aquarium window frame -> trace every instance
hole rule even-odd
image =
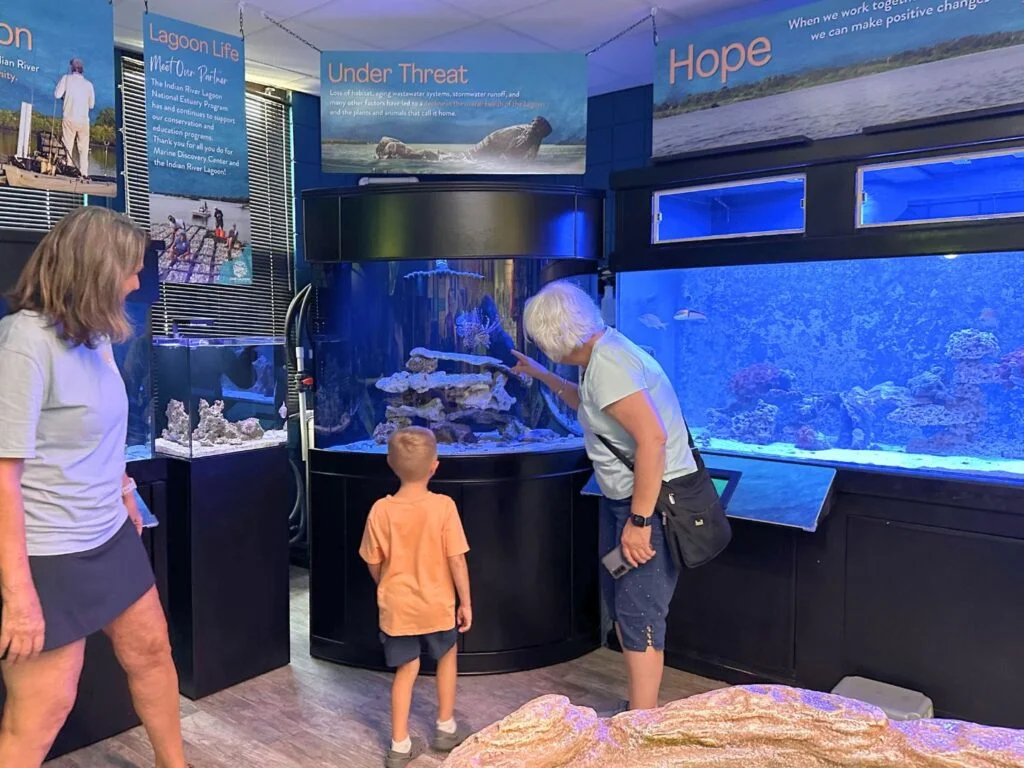
[[[872,223],[862,223],[865,188],[864,177],[867,172],[882,170],[950,164],[958,160],[969,160],[1020,155],[1024,166],[1024,145],[985,151],[949,154],[858,166],[856,172],[856,195],[854,209],[854,225],[856,230],[873,230],[965,222],[972,223],[1011,219],[1024,219],[1024,210],[1018,213],[1008,213],[967,216],[955,216]]]
[[[683,243],[704,242],[724,240],[746,239],[788,235],[801,235],[807,232],[807,172],[777,176],[763,176],[726,182],[718,182],[700,185],[678,187],[653,191],[651,201],[651,245],[656,246]],[[682,193],[703,192],[719,189],[737,189],[777,182],[799,182],[803,189],[803,196],[801,200],[801,208],[803,223],[800,228],[774,230],[765,232],[736,233],[666,239],[660,239],[658,233],[661,221],[660,198],[678,195]]]

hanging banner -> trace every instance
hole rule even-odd
[[[371,53],[365,52],[323,52],[321,59],[322,170],[327,173],[474,174],[583,174],[586,163],[587,81],[586,57],[581,54],[550,53],[538,54]]]
[[[765,0],[689,26],[686,36],[657,46],[654,92],[653,155],[661,157],[705,149],[800,136],[818,139],[853,134],[869,127],[1024,102],[1024,4],[1019,0],[820,0],[811,3],[788,0]]]
[[[117,195],[113,14],[109,0],[4,0],[0,5],[0,184],[6,186],[113,197]]]
[[[168,283],[213,285],[252,285],[252,262],[246,119],[244,39],[153,14],[145,14],[144,19],[151,236],[167,245],[159,260],[160,280]]]

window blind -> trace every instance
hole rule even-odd
[[[65,215],[83,204],[83,195],[14,188],[0,185],[0,229],[48,231]]]
[[[161,284],[159,299],[152,311],[152,330],[155,335],[169,335],[175,322],[200,319],[213,321],[209,327],[188,329],[188,335],[210,337],[279,336],[284,333],[285,314],[294,291],[292,266],[294,255],[294,193],[292,179],[290,105],[258,93],[248,92],[246,99],[250,184],[253,263],[253,282],[251,286],[209,286]],[[149,227],[149,205],[145,81],[144,63],[141,59],[127,55],[122,58],[121,81],[126,198],[129,215],[141,226]]]

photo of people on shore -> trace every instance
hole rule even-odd
[[[150,202],[150,232],[152,239],[165,242],[165,248],[159,257],[159,280],[165,283],[200,285],[249,285],[252,280],[252,262],[250,238],[250,219],[248,206],[226,201],[153,195]]]
[[[11,28],[11,43],[0,49],[0,185],[32,189],[112,197],[117,196],[116,127],[113,49],[113,20],[111,6],[106,2],[59,3],[54,0],[4,0],[4,23]]]

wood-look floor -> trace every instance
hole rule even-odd
[[[292,665],[195,703],[182,699],[183,726],[188,756],[195,768],[376,768],[382,765],[387,740],[390,676],[348,668],[312,659],[308,652],[308,577],[304,571],[292,573]],[[555,692],[567,695],[574,703],[605,709],[623,696],[624,678],[620,656],[604,649],[577,661],[542,670],[499,676],[461,678],[457,710],[460,720],[477,729],[496,721],[538,695]],[[153,768],[153,755],[142,729],[138,729],[47,764],[49,768]],[[422,678],[417,684],[412,716],[412,733],[422,738],[432,733],[434,719],[432,678]],[[662,695],[667,702],[719,687],[720,683],[668,669]],[[437,768],[442,757],[428,753],[413,761],[414,768]]]

